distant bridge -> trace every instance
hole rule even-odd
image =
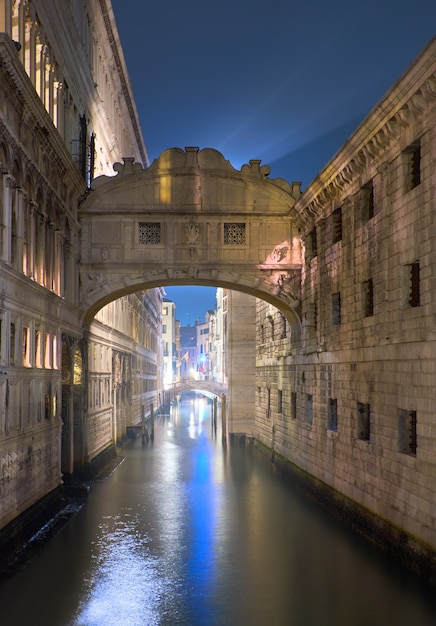
[[[227,395],[228,388],[226,384],[210,380],[202,380],[184,379],[170,386],[167,390],[171,400],[175,400],[177,396],[185,392],[193,392],[197,391],[205,394],[205,395],[222,397],[222,393]]]

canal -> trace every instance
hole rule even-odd
[[[388,559],[281,479],[248,448],[222,445],[220,428],[211,429],[211,405],[204,400],[188,400],[170,417],[156,419],[154,441],[143,445],[140,438],[122,452],[125,459],[106,480],[93,484],[88,501],[43,549],[34,554],[24,568],[0,585],[0,625],[5,626],[136,626],[161,625],[212,626],[216,625],[253,626],[434,626],[436,622],[436,597],[426,585]]]

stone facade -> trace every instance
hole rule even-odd
[[[129,421],[139,420],[152,401],[157,405],[160,367],[156,347],[160,314],[159,293],[129,297],[85,325],[79,306],[79,207],[94,176],[112,173],[112,162],[127,155],[146,165],[147,156],[109,1],[93,0],[58,3],[47,0],[0,0],[0,421],[0,529],[55,490],[64,477],[92,462],[106,447],[115,445]],[[135,333],[139,321],[147,317],[147,340]],[[147,372],[132,383],[125,379],[142,366]]]
[[[436,161],[436,43],[434,39],[298,200],[294,207],[299,216],[303,249],[301,326],[284,324],[278,311],[262,301],[257,304],[257,391],[255,437],[276,453],[370,513],[379,522],[404,531],[411,542],[436,550],[436,430],[435,411],[436,338],[435,329],[436,293],[435,167]]]

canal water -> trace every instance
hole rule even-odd
[[[436,594],[354,534],[274,474],[256,455],[241,446],[222,446],[220,426],[216,432],[211,426],[211,406],[204,400],[185,401],[180,412],[156,420],[154,441],[143,445],[140,438],[124,451],[125,459],[106,480],[93,484],[88,501],[48,544],[31,559],[23,569],[0,586],[0,625],[5,626],[137,626],[160,625],[213,626],[436,626]]]

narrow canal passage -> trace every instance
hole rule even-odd
[[[409,574],[402,571],[342,525],[275,476],[252,452],[238,446],[222,447],[220,426],[216,433],[211,429],[210,408],[203,399],[183,403],[180,414],[156,420],[154,443],[142,446],[139,438],[125,453],[125,460],[106,481],[93,485],[88,502],[53,539],[18,575],[0,586],[0,625],[5,626],[131,626],[174,624],[193,626],[235,625],[242,626],[434,626],[436,622],[436,602],[431,591]]]

